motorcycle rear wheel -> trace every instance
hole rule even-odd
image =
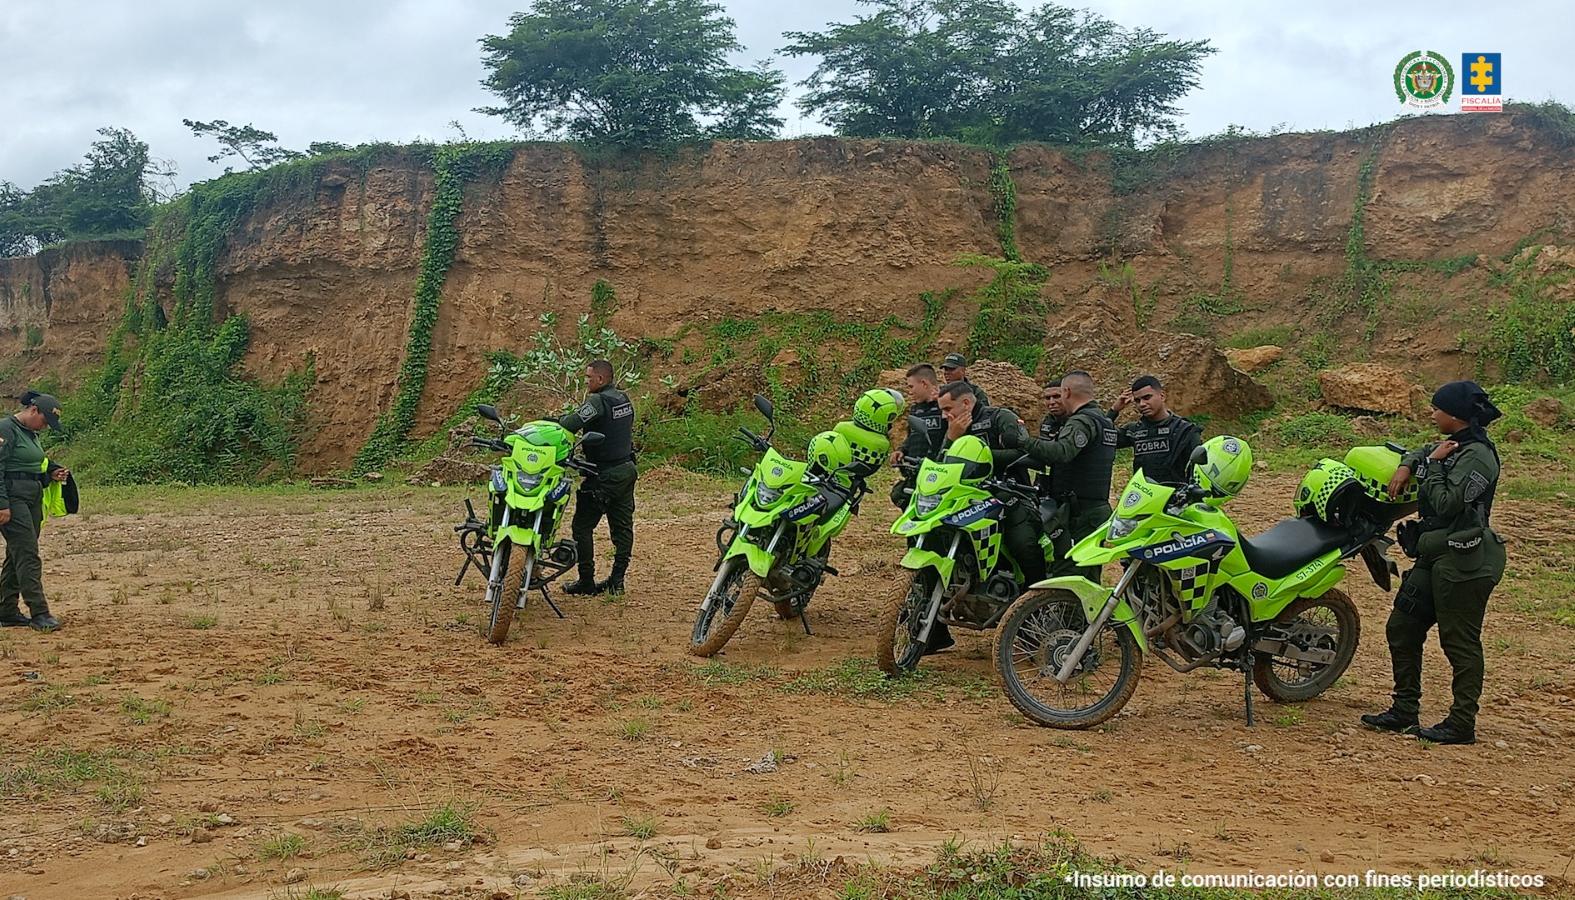
[[[1297,668],[1294,664],[1265,653],[1254,653],[1253,678],[1260,690],[1276,703],[1297,703],[1313,699],[1329,689],[1348,667],[1354,657],[1360,638],[1360,617],[1357,608],[1343,591],[1331,589],[1319,597],[1299,598],[1284,609],[1274,620],[1275,625],[1288,626],[1296,623],[1308,628],[1322,631],[1333,630],[1334,635],[1319,637],[1319,643],[1335,653],[1334,661],[1319,668],[1305,678],[1293,680],[1282,677],[1282,671]]]
[[[1063,729],[1086,729],[1103,723],[1121,711],[1136,690],[1141,676],[1143,655],[1128,626],[1108,621],[1099,631],[1081,661],[1080,668],[1065,685],[1052,676],[1087,627],[1087,617],[1077,597],[1066,591],[1031,591],[1017,599],[1002,618],[995,640],[995,666],[1009,700],[1024,716],[1038,724]],[[1076,692],[1095,698],[1089,703],[1070,703]],[[1093,684],[1096,678],[1109,678],[1108,688]]]
[[[719,652],[737,631],[757,596],[764,591],[764,581],[754,574],[743,557],[736,557],[723,563],[726,570],[718,585],[718,596],[709,603],[702,604],[692,631],[690,651],[696,656],[710,657]]]

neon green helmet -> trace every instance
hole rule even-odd
[[[972,435],[964,435],[947,448],[943,462],[950,464],[963,464],[962,480],[972,482],[981,481],[990,476],[993,469],[993,458],[989,449],[980,438]]]
[[[823,431],[814,436],[809,442],[807,451],[809,467],[828,473],[835,472],[851,463],[853,459],[852,447],[846,438],[833,431]]]
[[[1314,518],[1329,524],[1342,526],[1348,523],[1362,496],[1362,485],[1355,471],[1344,463],[1326,458],[1320,460],[1303,478],[1295,496],[1294,510],[1299,517]]]
[[[1250,447],[1245,441],[1235,437],[1222,435],[1210,439],[1202,445],[1203,459],[1194,466],[1194,480],[1216,497],[1228,498],[1237,495],[1249,480],[1253,462],[1253,455]]]
[[[554,452],[556,462],[560,463],[571,454],[574,444],[574,439],[571,433],[552,420],[540,420],[527,423],[515,431],[530,445],[550,449]]]
[[[888,434],[892,424],[903,411],[903,397],[898,391],[887,389],[871,389],[860,396],[854,404],[853,417],[854,423],[868,430],[881,434]]]

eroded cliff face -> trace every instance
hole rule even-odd
[[[1119,380],[1142,368],[1153,346],[1170,346],[1169,371],[1219,372],[1215,360],[1177,361],[1206,351],[1208,342],[1144,336],[1137,322],[1156,332],[1195,330],[1196,297],[1229,286],[1235,308],[1207,324],[1216,337],[1323,316],[1334,337],[1349,344],[1364,329],[1362,353],[1439,375],[1468,370],[1455,338],[1478,308],[1496,298],[1486,267],[1449,277],[1431,271],[1397,276],[1394,294],[1404,313],[1348,324],[1319,305],[1318,285],[1346,270],[1359,193],[1367,190],[1358,248],[1373,260],[1432,260],[1472,253],[1496,257],[1537,232],[1553,243],[1568,242],[1575,199],[1575,158],[1513,114],[1409,119],[1380,132],[1280,136],[1193,148],[1160,166],[1114,178],[1099,155],[1079,160],[1039,146],[1014,149],[1006,159],[1016,190],[1015,237],[1025,259],[1047,265],[1048,359]],[[618,292],[612,324],[622,334],[672,339],[687,325],[776,311],[822,311],[864,322],[917,317],[920,293],[959,289],[941,319],[940,346],[961,347],[977,304],[967,298],[989,275],[953,264],[961,254],[1001,255],[990,152],[949,144],[811,139],[790,142],[730,143],[636,162],[586,159],[562,145],[524,145],[500,176],[469,185],[457,227],[461,242],[444,287],[417,433],[433,430],[479,382],[491,350],[524,348],[542,311],[559,310],[566,320],[589,310],[591,286],[602,279]],[[222,310],[247,313],[254,328],[245,366],[270,380],[315,359],[317,377],[301,466],[316,471],[346,464],[395,394],[433,188],[425,165],[397,158],[363,172],[330,166],[309,193],[259,208],[237,229],[222,260],[218,290]],[[94,359],[120,313],[135,246],[82,245],[31,260],[0,261],[0,351],[21,362],[19,377],[54,371],[69,385]],[[1198,406],[1230,405],[1200,385],[1183,393]],[[42,330],[42,346],[26,351],[26,325]]]

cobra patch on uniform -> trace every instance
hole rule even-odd
[[[583,422],[588,422],[594,419],[599,413],[599,408],[594,403],[586,402],[576,410],[576,413]]]
[[[1473,502],[1485,493],[1490,486],[1488,479],[1479,472],[1473,471],[1468,477],[1464,493],[1464,498],[1467,503]]]

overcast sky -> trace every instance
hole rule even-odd
[[[180,120],[221,118],[275,131],[285,146],[300,148],[317,139],[346,143],[453,138],[456,119],[471,138],[514,137],[506,122],[471,111],[495,101],[479,84],[483,74],[477,39],[506,30],[509,15],[527,4],[522,0],[0,0],[0,177],[27,188],[80,159],[100,126],[126,126],[151,145],[153,155],[175,161],[181,184],[218,175],[223,167],[205,161],[214,148],[189,134]],[[1557,2],[1279,3],[1239,0],[1186,4],[1175,0],[1072,0],[1123,25],[1148,27],[1177,38],[1211,40],[1219,51],[1204,64],[1201,87],[1181,102],[1183,126],[1196,137],[1236,124],[1259,130],[1341,128],[1391,119],[1402,111],[1390,86],[1394,65],[1411,49],[1438,50],[1458,68],[1461,52],[1502,52],[1506,99],[1575,101],[1575,77],[1571,77],[1567,4]],[[785,30],[816,30],[863,8],[851,0],[725,0],[746,48],[740,63],[771,55]],[[786,137],[825,132],[789,105]],[[782,58],[775,61],[795,82],[814,68],[813,60]]]

